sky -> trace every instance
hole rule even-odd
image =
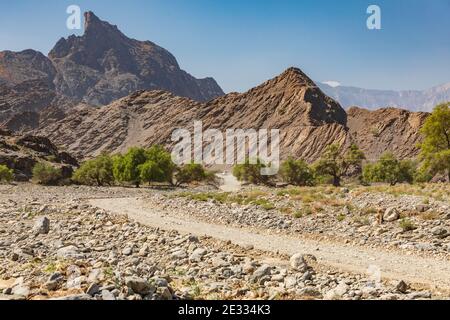
[[[100,0],[24,0],[4,1],[0,1],[0,50],[18,51],[31,48],[47,54],[59,38],[74,34],[81,35],[82,31],[66,29],[67,7],[74,4],[80,6],[82,11],[92,11],[102,19],[118,26],[127,36],[141,40],[151,40],[174,54],[182,68],[197,77],[213,76],[225,92],[237,91],[242,92],[279,74],[291,66],[299,67],[315,81],[338,83],[371,89],[390,89],[394,90],[423,89],[450,82],[450,0],[284,0],[134,0],[122,1]],[[381,8],[381,30],[368,30],[366,23],[368,18],[367,7],[374,4]]]

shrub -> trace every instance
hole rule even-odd
[[[139,187],[141,182],[141,173],[138,167],[143,164],[147,161],[147,157],[145,149],[141,148],[132,148],[124,155],[119,155],[114,157],[113,162],[113,170],[114,178],[119,182],[128,182],[133,184],[137,187]]]
[[[191,163],[193,164],[188,164],[183,166],[179,168],[175,176],[178,185],[196,182],[205,182],[213,184],[217,184],[217,179],[214,172],[205,170],[203,166],[199,164]]]
[[[4,165],[0,165],[0,182],[4,182],[8,183],[12,181],[14,176],[14,174],[13,170]]]
[[[139,166],[140,176],[140,181],[149,183],[156,182],[167,182],[171,184],[173,183],[173,178],[174,172],[176,167],[171,158],[171,154],[166,151],[163,147],[159,146],[154,146],[145,152],[146,159],[145,163]]]
[[[73,179],[74,181],[80,184],[92,186],[96,185],[97,186],[111,185],[114,184],[113,165],[113,161],[111,157],[107,154],[103,154],[98,157],[94,159],[87,161],[81,165],[81,167],[74,172]]]
[[[271,184],[270,177],[261,173],[262,169],[266,167],[259,158],[258,160],[252,162],[247,158],[244,164],[236,165],[233,169],[233,175],[240,181],[246,182],[254,184]]]
[[[290,184],[300,186],[310,186],[314,184],[314,175],[312,170],[305,161],[301,160],[295,160],[292,158],[288,158],[281,166],[280,170],[280,174],[283,180],[284,181]]]
[[[403,231],[407,232],[408,231],[412,231],[416,229],[416,227],[412,221],[408,219],[405,218],[400,221],[399,224]]]
[[[409,160],[404,160],[400,161],[391,153],[384,153],[381,157],[376,163],[369,164],[364,167],[363,172],[363,179],[368,182],[385,182],[390,184],[393,186],[399,183],[407,182],[408,183],[413,183],[416,172],[416,165],[413,161]]]
[[[62,178],[61,170],[56,168],[49,164],[45,163],[37,163],[34,167],[32,171],[33,178],[34,182],[39,184],[46,185],[54,185],[59,183],[59,182]]]
[[[448,102],[443,104],[436,106],[431,115],[426,120],[421,130],[424,137],[422,144],[420,145],[421,149],[420,157],[423,162],[424,168],[428,170],[431,175],[434,175],[439,173],[443,174],[447,174],[450,183],[450,102]]]
[[[341,181],[342,177],[348,173],[350,169],[356,167],[359,171],[361,166],[362,162],[365,158],[364,154],[356,145],[352,145],[346,152],[345,154],[341,154],[339,145],[334,144],[327,147],[324,153],[315,165],[315,170],[318,175],[327,175],[333,177],[333,185],[337,187],[341,186]]]

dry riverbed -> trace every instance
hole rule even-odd
[[[184,216],[190,216],[193,221],[202,222],[201,215],[208,216],[206,212],[194,214],[190,211],[199,201],[176,196],[181,191],[165,192],[144,189],[71,187],[41,187],[28,184],[20,184],[16,186],[0,186],[0,299],[102,299],[106,300],[125,299],[131,300],[150,299],[355,299],[416,299],[447,298],[447,293],[442,288],[396,279],[377,281],[378,274],[376,267],[368,272],[352,272],[322,263],[322,256],[316,252],[295,252],[285,253],[245,244],[213,236],[199,235],[188,230],[177,230],[177,225],[168,224],[158,228],[148,222],[137,219],[120,207],[115,206],[117,199],[127,199],[128,204],[141,202],[148,206],[141,214],[155,214],[154,210],[162,210],[162,204],[166,205],[164,215],[168,218],[178,215],[178,201],[185,206]],[[442,263],[449,265],[443,250],[438,250],[435,257]],[[213,204],[222,210],[224,205],[238,210],[241,206],[229,204]],[[228,224],[210,218],[211,225],[223,227]],[[260,212],[258,208],[245,208],[246,212]],[[101,209],[99,204],[107,203],[112,208]],[[209,207],[199,207],[200,211],[209,210]],[[201,205],[212,205],[201,200]],[[255,220],[255,227],[262,228]],[[274,210],[262,210],[266,214]],[[194,202],[189,206],[184,201]]]

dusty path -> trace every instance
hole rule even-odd
[[[181,233],[188,233],[200,236],[206,235],[221,240],[227,241],[229,240],[238,245],[244,246],[251,245],[260,250],[290,254],[299,253],[312,254],[317,257],[319,263],[323,265],[338,268],[343,271],[359,273],[367,273],[368,267],[375,266],[379,268],[384,279],[404,280],[409,282],[423,285],[431,289],[438,289],[449,292],[450,288],[450,261],[406,255],[400,253],[383,251],[378,249],[356,247],[348,245],[324,243],[305,239],[280,235],[272,235],[231,227],[184,219],[179,216],[172,216],[170,212],[165,212],[158,209],[148,207],[143,199],[129,198],[120,198],[118,199],[94,199],[89,202],[95,206],[116,214],[126,214],[130,218],[146,225],[168,230],[175,230]]]

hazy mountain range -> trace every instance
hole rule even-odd
[[[437,104],[450,101],[450,83],[434,87],[430,89],[421,91],[417,90],[396,91],[390,90],[380,90],[366,89],[348,86],[333,86],[323,83],[318,83],[319,87],[329,96],[340,102],[341,106],[347,109],[353,106],[358,106],[373,110],[385,107],[396,107],[410,110],[411,111],[425,111],[430,112]]]

